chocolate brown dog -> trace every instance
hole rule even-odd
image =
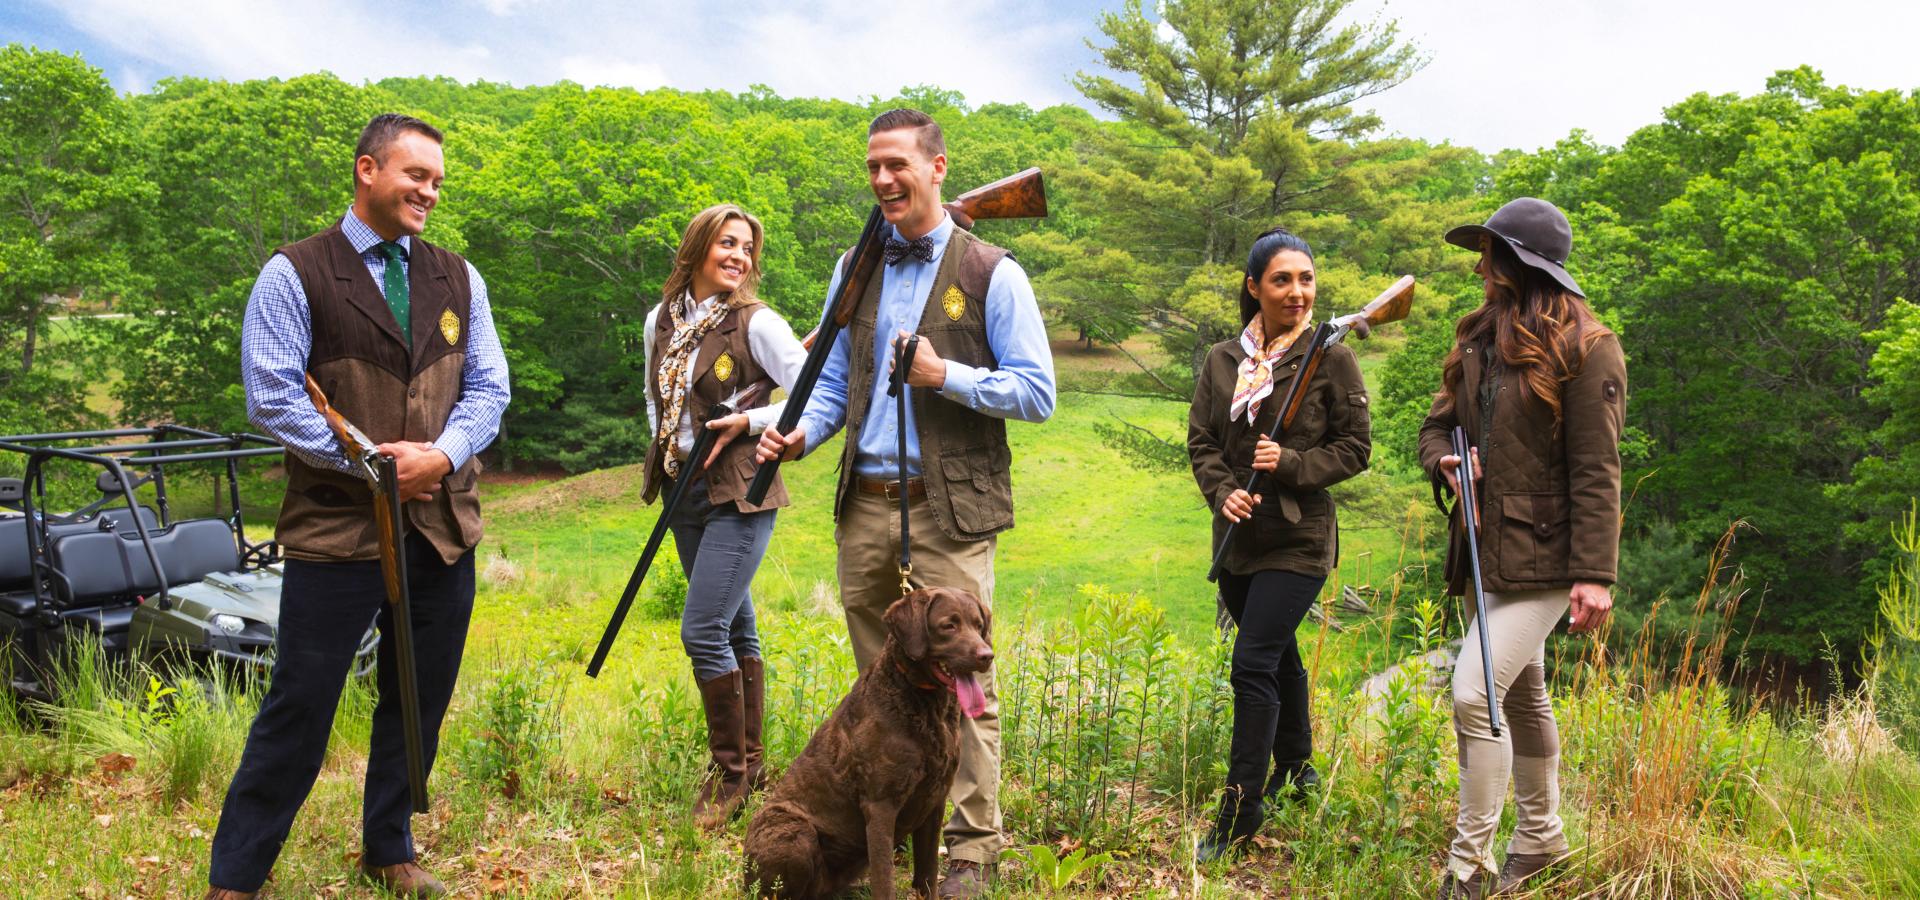
[[[875,900],[894,898],[893,848],[907,835],[914,840],[913,888],[923,896],[932,896],[937,880],[937,852],[946,800],[957,767],[960,714],[976,717],[985,711],[985,694],[974,677],[991,665],[990,611],[975,595],[962,590],[935,588],[915,591],[890,606],[884,616],[890,634],[883,650],[792,764],[751,822],[744,841],[748,890],[761,896],[808,900],[838,896],[867,871]]]

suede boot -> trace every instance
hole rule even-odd
[[[765,789],[763,730],[764,722],[764,666],[761,658],[747,657],[739,660],[743,684],[745,782],[749,793]]]
[[[739,812],[747,794],[746,785],[745,716],[742,672],[738,669],[698,685],[706,719],[711,762],[693,808],[696,823],[704,830],[718,830]]]
[[[1263,795],[1264,800],[1269,806],[1300,801],[1319,788],[1320,778],[1310,761],[1277,764],[1267,782]]]
[[[1258,830],[1263,820],[1260,795],[1250,788],[1239,785],[1228,785],[1224,792],[1211,829],[1196,849],[1196,863],[1204,864],[1227,856],[1236,856],[1243,850],[1246,843]]]

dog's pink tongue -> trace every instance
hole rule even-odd
[[[986,713],[986,699],[983,690],[972,673],[955,675],[953,687],[964,714],[973,720]]]

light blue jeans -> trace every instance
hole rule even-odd
[[[676,550],[688,582],[687,596],[681,619],[681,638],[698,680],[704,683],[739,668],[739,659],[761,657],[750,591],[751,580],[767,549],[775,523],[776,509],[742,514],[733,503],[710,504],[707,481],[703,478],[691,484],[669,523],[674,537]]]

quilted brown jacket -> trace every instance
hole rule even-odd
[[[1521,394],[1517,376],[1488,374],[1486,346],[1462,346],[1462,388],[1451,409],[1442,414],[1438,396],[1420,431],[1420,464],[1440,491],[1447,490],[1439,459],[1451,453],[1451,430],[1463,424],[1481,459],[1479,550],[1484,588],[1497,592],[1564,588],[1577,581],[1611,584],[1615,581],[1620,529],[1621,466],[1618,449],[1624,422],[1627,384],[1624,357],[1617,335],[1608,334],[1594,343],[1580,371],[1562,385],[1563,421],[1557,425],[1546,402]],[[1466,561],[1466,541],[1456,503],[1452,517],[1445,573],[1451,594],[1464,594],[1471,573]],[[1490,418],[1480,401],[1484,378],[1493,378]]]
[[[1226,571],[1240,576],[1263,570],[1282,570],[1312,576],[1327,576],[1338,559],[1338,529],[1335,505],[1326,488],[1362,472],[1369,464],[1371,447],[1369,399],[1354,353],[1338,343],[1321,360],[1290,430],[1280,438],[1283,451],[1278,468],[1263,479],[1262,498],[1250,520],[1238,527],[1223,563]],[[1229,422],[1228,413],[1239,365],[1247,357],[1237,338],[1214,345],[1201,368],[1190,413],[1188,446],[1194,477],[1213,514],[1213,546],[1217,548],[1228,524],[1220,510],[1227,496],[1249,480],[1256,440],[1269,429],[1307,347],[1301,339],[1274,365],[1275,389],[1261,404],[1252,427],[1243,416]]]

